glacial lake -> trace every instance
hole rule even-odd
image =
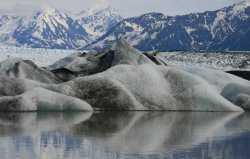
[[[110,159],[124,158],[129,159],[134,158],[145,159],[174,159],[172,158],[205,159],[221,158],[230,159],[246,159],[250,158],[250,113],[230,113],[208,112],[130,112],[125,112],[63,113],[58,112],[50,113],[45,112],[33,113],[0,113],[0,159],[51,159],[72,159],[77,158]]]

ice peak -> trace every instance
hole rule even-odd
[[[93,15],[97,13],[103,12],[107,12],[116,13],[116,14],[118,13],[116,9],[112,6],[106,3],[102,4],[102,5],[100,4],[94,5],[87,9],[83,11],[76,15],[83,15],[85,17]]]
[[[246,0],[242,2],[243,4],[244,5],[248,7],[250,6],[250,0]]]
[[[245,0],[247,1],[243,1],[239,3],[237,3],[233,6],[237,6],[236,7],[244,9],[250,6],[250,0]]]
[[[38,14],[46,15],[55,16],[59,15],[63,15],[63,13],[62,13],[58,10],[55,8],[51,6],[43,6],[39,12],[38,10]]]
[[[60,12],[56,9],[52,7],[47,7],[42,9],[44,10],[41,12],[52,15]]]
[[[232,11],[230,11],[234,14],[232,15],[242,15],[239,17],[248,18],[248,16],[249,15],[245,14],[246,9],[250,6],[250,2],[248,1],[244,1],[237,3],[232,6]]]
[[[36,16],[39,16],[45,18],[53,17],[54,18],[58,18],[60,19],[65,18],[63,19],[67,18],[67,15],[64,13],[60,11],[53,7],[49,6],[45,7],[43,7],[42,10],[38,11]]]
[[[106,10],[108,8],[113,8],[110,4],[106,3],[98,3],[100,4],[96,4],[87,9],[88,11],[93,13],[93,14],[98,12],[102,10]]]
[[[250,5],[250,0],[244,0],[238,3],[235,4],[238,5],[236,4],[240,5],[249,7]]]

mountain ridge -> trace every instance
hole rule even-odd
[[[201,50],[234,51],[250,51],[250,3],[246,2],[242,2],[214,11],[207,11],[200,13],[192,13],[184,15],[170,16],[160,13],[153,12],[143,14],[139,16],[127,18],[123,19],[118,12],[113,7],[108,5],[100,8],[96,7],[77,13],[67,14],[56,9],[52,8],[46,8],[42,11],[30,17],[10,16],[0,16],[0,42],[7,43],[18,46],[24,46],[36,48],[46,48],[73,49],[77,48],[88,49],[100,49],[113,44],[117,38],[122,37],[130,43],[136,48],[142,51],[158,50],[160,51],[183,50]]]
[[[156,49],[161,51],[182,50],[225,50],[232,51],[239,50],[241,51],[250,50],[250,35],[249,31],[250,21],[250,10],[249,3],[243,2],[214,11],[208,11],[201,13],[192,13],[185,15],[169,16],[159,13],[149,13],[139,16],[125,19],[120,22],[108,32],[86,48],[91,48],[98,49],[107,45],[109,45],[118,37],[123,37],[138,49],[143,51],[154,50]]]
[[[100,32],[106,32],[110,28],[116,24],[117,20],[121,20],[121,16],[113,8],[109,6],[108,8],[103,8],[97,11],[91,16],[95,16],[88,22],[85,20],[90,17],[83,14],[81,17],[82,22],[74,16],[63,12],[56,9],[52,7],[47,7],[37,12],[32,15],[27,16],[7,15],[0,16],[0,42],[12,45],[19,46],[25,46],[35,48],[70,49],[74,49],[87,44],[92,40],[94,40],[100,36],[101,36]],[[107,24],[99,22],[101,18],[105,18],[105,22],[109,21],[111,22]],[[116,18],[116,21],[111,19]],[[95,24],[101,24],[99,25],[93,25]],[[92,30],[91,34],[89,30]],[[98,32],[95,34],[93,33]]]

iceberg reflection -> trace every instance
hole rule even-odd
[[[150,154],[157,158],[169,158],[183,150],[187,150],[191,151],[194,149],[202,149],[201,143],[209,143],[211,147],[214,144],[222,144],[229,140],[250,132],[249,122],[250,120],[250,114],[246,113],[225,113],[219,112],[215,113],[203,112],[116,112],[72,113],[0,113],[0,158],[118,158],[148,155]],[[213,153],[213,151],[220,151],[214,148],[208,155]],[[227,146],[219,150],[224,152]],[[197,157],[204,158],[198,155]]]

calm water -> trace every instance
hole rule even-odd
[[[129,158],[165,159],[177,158],[200,159],[205,158],[246,159],[250,159],[250,114],[246,113],[242,114],[238,113],[202,113],[180,112],[98,112],[96,113],[0,113],[0,159],[5,158],[31,159],[36,158],[46,159],[53,158],[64,158],[68,159],[79,158],[105,158],[109,159],[116,158]]]

